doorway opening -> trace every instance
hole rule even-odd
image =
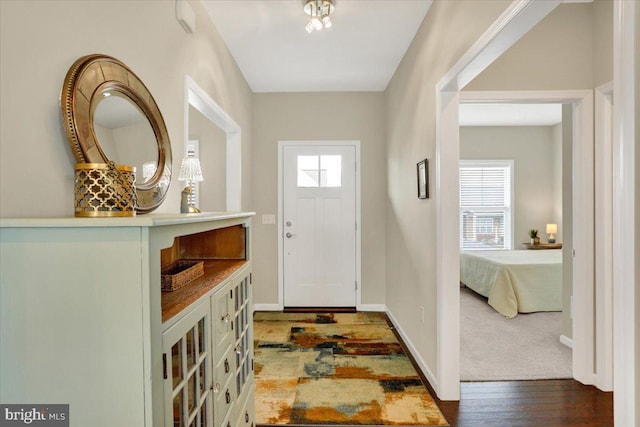
[[[489,381],[555,379],[572,378],[572,320],[569,301],[572,293],[571,236],[571,177],[572,155],[571,104],[564,109],[560,103],[465,103],[463,91],[460,106],[460,310],[461,348],[460,381]],[[529,235],[534,229],[539,240],[532,244]]]
[[[572,106],[572,147],[573,169],[572,205],[573,209],[572,224],[574,230],[594,230],[593,109],[593,96],[590,90],[578,91],[557,91],[457,92],[450,94],[449,103],[442,109],[446,118],[441,118],[441,136],[446,139],[449,150],[444,157],[441,150],[439,162],[444,172],[446,165],[457,165],[460,158],[458,109],[460,102],[505,103],[564,103]],[[594,249],[593,232],[585,233],[573,233],[571,255],[573,259],[573,282],[576,286],[573,290],[572,306],[573,326],[573,351],[572,370],[573,378],[585,384],[594,384]],[[438,283],[449,300],[447,304],[455,304],[457,310],[442,313],[442,317],[457,316],[446,321],[456,323],[457,334],[440,335],[442,345],[439,350],[444,352],[447,345],[452,345],[457,355],[457,366],[449,366],[450,356],[445,363],[446,369],[455,370],[454,374],[442,378],[441,383],[452,387],[448,390],[459,397],[459,342],[453,343],[447,341],[454,336],[459,341],[459,287],[445,286],[460,282],[458,245],[447,244],[439,248],[448,267],[440,269],[440,275],[447,274],[447,280]],[[452,194],[446,194],[448,202],[458,204],[458,175],[456,167],[454,172],[447,172],[447,179],[455,188]],[[444,235],[459,236],[459,225],[457,219],[443,218]]]
[[[224,188],[219,189],[216,200],[203,200],[206,209],[219,209],[223,211],[241,211],[242,201],[242,146],[241,127],[190,77],[185,74],[184,125],[185,156],[192,145],[194,148],[197,144],[189,142],[191,138],[191,133],[201,129],[202,134],[207,135],[213,141],[225,139],[224,147],[213,147],[216,143],[210,142],[208,147],[201,147],[201,153],[213,158],[222,151],[225,157],[224,166]],[[215,194],[215,188],[209,189],[205,186],[199,193],[199,198],[204,192]],[[191,126],[191,122],[202,124],[199,129]],[[214,135],[221,130],[225,135],[219,138]],[[215,164],[206,170],[216,170]],[[216,128],[212,133],[210,125]],[[210,150],[219,150],[216,152],[207,153]],[[211,176],[208,181],[214,182]]]

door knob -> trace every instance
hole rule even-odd
[[[288,232],[284,235],[288,238],[291,238],[295,236],[296,236],[296,235],[289,232]]]

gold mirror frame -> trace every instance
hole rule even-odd
[[[96,136],[94,125],[94,113],[97,105],[107,92],[116,91],[123,95],[136,105],[149,121],[155,135],[158,147],[158,163],[155,173],[148,181],[136,185],[138,205],[135,209],[140,213],[148,213],[157,208],[166,197],[171,177],[171,147],[166,126],[159,109],[149,90],[135,74],[121,61],[107,55],[95,54],[79,58],[72,66],[65,77],[61,98],[61,109],[65,129],[71,149],[77,163],[106,163],[110,160],[103,151]]]

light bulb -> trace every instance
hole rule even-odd
[[[314,27],[315,30],[319,30],[323,29],[323,25],[321,21],[317,18],[312,18],[311,23]]]
[[[332,26],[332,22],[329,16],[330,15],[326,15],[322,18],[322,22],[324,26],[324,28],[329,28]]]
[[[308,33],[312,33],[315,29],[315,28],[314,24],[310,21],[310,23],[309,21],[305,27],[305,29]]]

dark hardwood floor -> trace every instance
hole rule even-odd
[[[602,427],[613,426],[613,394],[603,392],[591,386],[585,386],[574,380],[541,380],[535,381],[467,382],[461,384],[461,400],[457,402],[444,402],[436,399],[438,405],[452,427],[550,427],[593,426]]]
[[[613,426],[613,393],[603,392],[592,386],[586,386],[574,380],[501,381],[493,382],[461,382],[461,401],[440,401],[391,321],[387,318],[388,323],[414,365],[422,380],[435,400],[451,427],[574,427],[579,426],[606,427]]]

